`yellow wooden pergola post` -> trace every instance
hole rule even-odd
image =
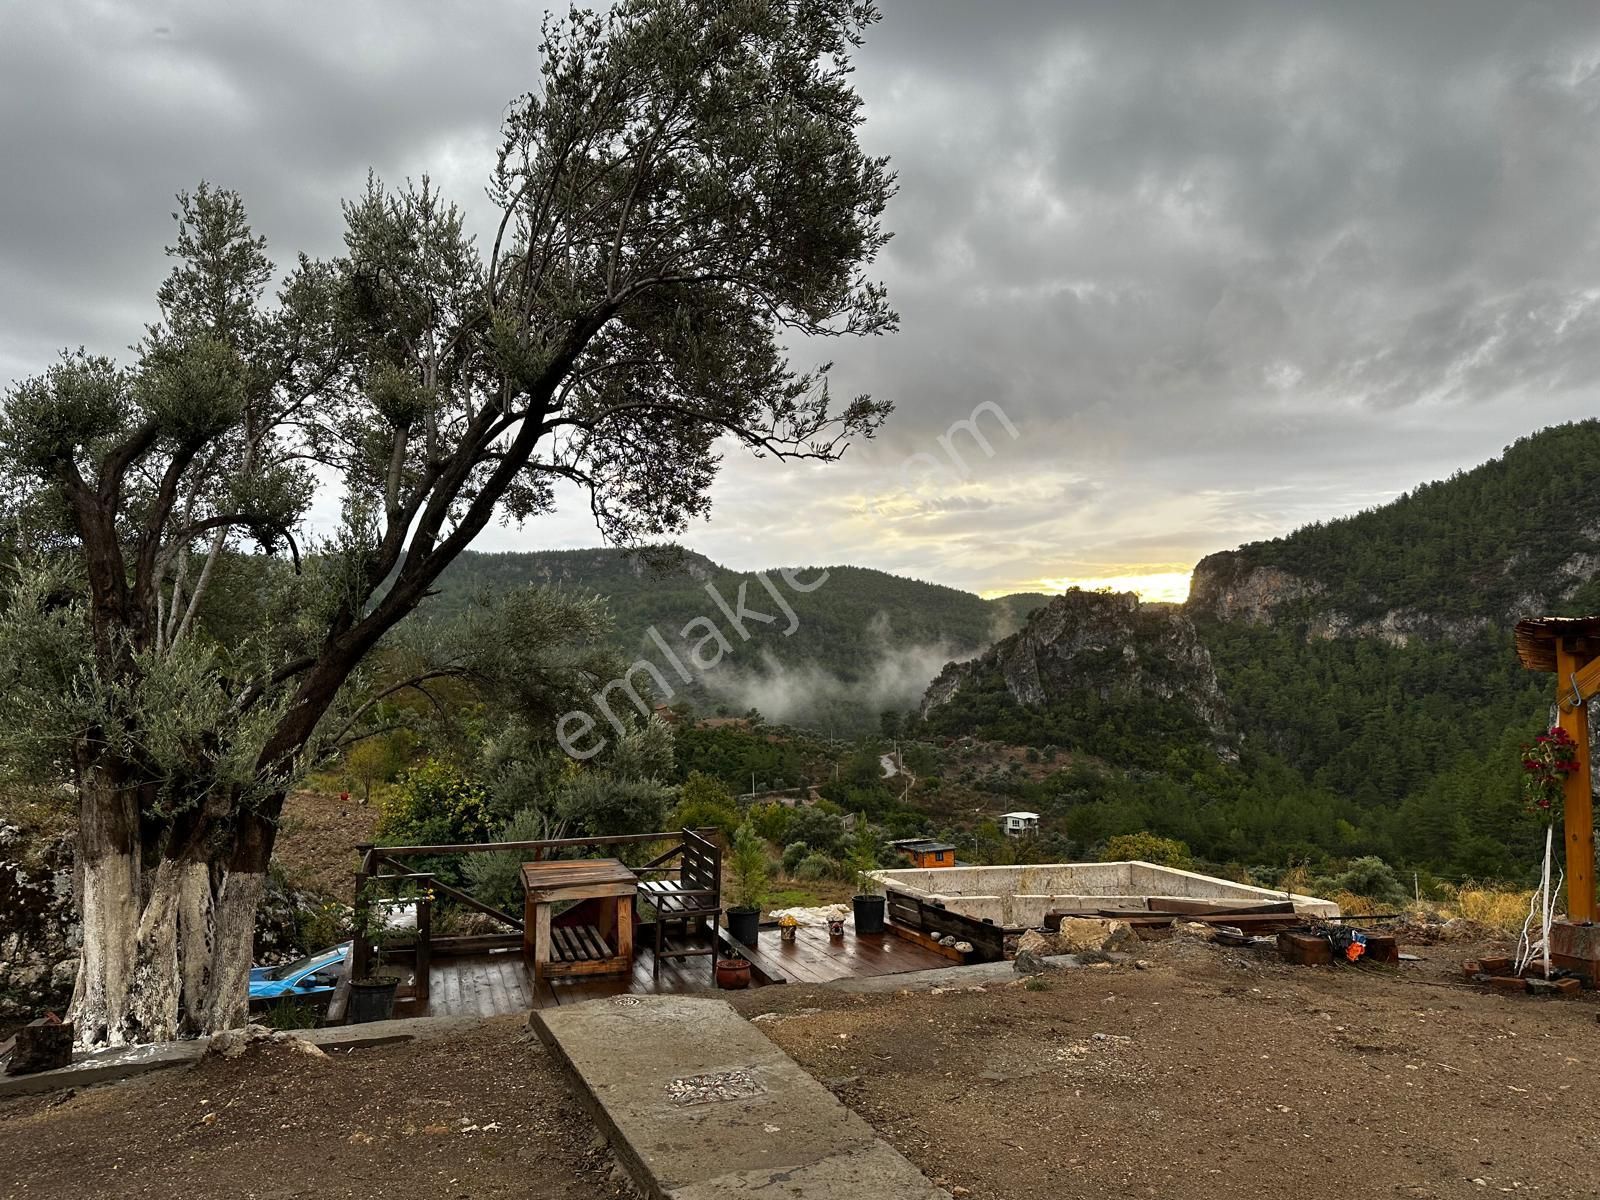
[[[1576,682],[1582,670],[1590,665],[1591,659],[1574,652],[1568,639],[1560,639],[1556,646],[1558,705],[1558,725],[1575,741],[1578,769],[1565,779],[1563,812],[1565,833],[1567,908],[1569,922],[1591,925],[1596,919],[1596,891],[1594,875],[1595,837],[1590,762],[1590,745],[1587,697]]]
[[[1577,768],[1565,779],[1563,801],[1567,919],[1554,924],[1549,931],[1550,956],[1556,965],[1586,975],[1592,983],[1600,984],[1600,919],[1595,880],[1595,840],[1588,701],[1600,693],[1600,617],[1568,618],[1547,617],[1522,620],[1515,628],[1518,657],[1527,669],[1555,673],[1557,724],[1574,740]]]

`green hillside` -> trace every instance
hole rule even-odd
[[[1210,656],[1204,674],[1219,686],[1240,751],[1237,763],[1215,753],[1213,733],[1171,695],[1117,693],[1091,673],[1058,673],[1044,697],[1018,699],[1014,665],[1021,647],[1061,636],[1058,619],[994,649],[966,690],[927,715],[929,733],[966,733],[1094,756],[1105,765],[1099,772],[1065,771],[1023,792],[1055,831],[1080,843],[1140,829],[1182,838],[1210,861],[1274,862],[1371,854],[1447,877],[1523,878],[1534,868],[1542,833],[1519,802],[1519,749],[1545,722],[1552,679],[1520,668],[1509,633],[1517,617],[1537,612],[1594,612],[1600,600],[1600,421],[1551,428],[1515,443],[1497,460],[1410,492],[1388,505],[1211,557],[1200,565],[1185,615]],[[1146,658],[1156,647],[1138,643],[1127,654]]]
[[[1600,594],[1589,559],[1600,553],[1600,421],[1591,420],[1548,428],[1514,443],[1498,458],[1442,481],[1425,484],[1385,505],[1338,520],[1306,526],[1285,537],[1242,546],[1234,555],[1248,566],[1275,566],[1322,585],[1312,609],[1335,609],[1359,621],[1396,609],[1413,609],[1447,618],[1491,618],[1496,620],[1537,607],[1564,613],[1597,610]]]
[[[808,588],[826,572],[826,579],[807,592],[790,589],[775,570],[767,575],[794,611],[796,626],[769,597],[754,574],[731,571],[698,554],[682,551],[664,562],[616,549],[466,554],[445,573],[428,610],[439,616],[461,610],[476,595],[531,585],[546,585],[603,596],[614,622],[618,650],[653,661],[677,690],[671,701],[687,700],[700,712],[759,710],[768,718],[844,734],[876,728],[882,710],[910,708],[946,661],[970,656],[1013,630],[1043,597],[1019,595],[989,601],[956,589],[853,566],[796,567],[796,578]],[[701,633],[679,636],[687,623],[704,616],[728,633],[729,624],[707,587],[736,609],[740,585],[746,587],[747,607],[776,617],[772,623],[746,622],[753,635],[746,642],[729,632],[733,650],[717,666],[681,686],[649,632],[653,628],[681,658]]]

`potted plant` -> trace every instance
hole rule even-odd
[[[877,892],[877,884],[870,874],[878,865],[876,842],[863,814],[858,814],[856,832],[851,857],[851,865],[855,874],[857,892],[852,901],[857,935],[868,934],[882,934],[885,930],[886,898]]]
[[[751,965],[747,959],[736,957],[718,957],[715,969],[716,981],[719,988],[730,990],[740,990],[748,987],[751,980]]]
[[[381,900],[377,899],[375,886],[369,882],[359,899],[353,918],[353,938],[366,942],[371,949],[372,974],[350,980],[346,1019],[347,1023],[353,1024],[392,1019],[394,1012],[396,995],[400,980],[398,976],[377,973],[376,968],[381,962],[383,948],[394,938],[394,932],[388,925]]]
[[[760,918],[770,874],[770,866],[765,841],[757,831],[752,821],[748,819],[736,831],[730,860],[731,890],[734,903],[727,911],[727,925],[730,936],[738,943],[754,947],[758,942]]]

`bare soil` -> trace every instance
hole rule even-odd
[[[799,985],[761,989],[735,1002],[749,1015],[778,1012],[758,1026],[933,1178],[977,1200],[1126,1196],[1203,1200],[1285,1194],[1299,1200],[1511,1194],[1600,1195],[1600,1163],[1591,1150],[1600,1131],[1596,998],[1546,999],[1492,995],[1455,978],[1470,946],[1409,947],[1428,961],[1390,967],[1291,967],[1262,952],[1177,941],[1142,948],[1151,965],[1052,971],[1040,991],[1010,982],[978,990],[852,996]]]
[[[273,856],[293,884],[331,899],[352,903],[355,872],[360,863],[354,848],[358,842],[370,842],[381,811],[376,801],[364,806],[354,794],[348,801],[341,801],[338,795],[298,790],[286,798]]]
[[[517,1018],[502,1018],[455,1036],[340,1054],[321,1060],[284,1050],[252,1052],[228,1062],[215,1058],[114,1086],[0,1103],[0,1198],[70,1198],[97,1196],[265,1200],[380,1196],[400,1200],[508,1196],[561,1200],[593,1200],[625,1194],[610,1179],[611,1159],[548,1056]]]

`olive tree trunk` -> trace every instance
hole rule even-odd
[[[206,862],[196,835],[165,849],[152,866],[146,867],[133,789],[120,786],[115,773],[99,768],[86,773],[81,784],[78,895],[83,937],[74,995],[69,1011],[80,1046],[109,1047],[202,1035],[243,1023],[246,1016],[248,974],[252,961],[256,909],[265,886],[265,868],[234,855],[224,867]]]

